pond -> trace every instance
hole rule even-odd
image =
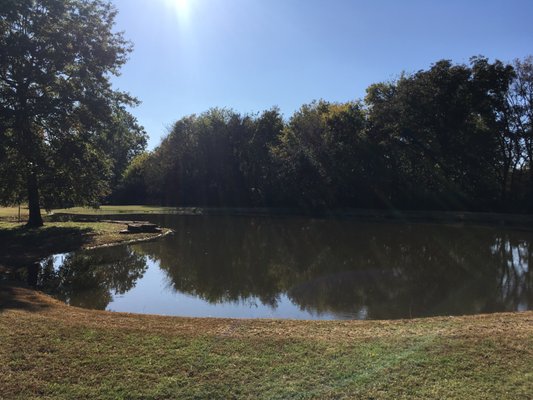
[[[363,222],[352,220],[278,217],[175,216],[150,216],[152,221],[175,230],[175,234],[157,241],[56,255],[43,260],[38,277],[38,286],[73,306],[127,312],[200,317],[322,319],[388,319],[443,315],[458,315],[505,311],[530,310],[533,304],[533,277],[529,267],[533,259],[533,232],[498,227],[389,222]]]

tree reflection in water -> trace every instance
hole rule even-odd
[[[342,318],[399,318],[434,315],[450,315],[525,309],[530,309],[533,303],[531,270],[533,233],[496,228],[432,225],[428,224],[364,223],[342,220],[286,218],[189,217],[167,216],[154,222],[175,228],[176,234],[163,240],[126,247],[117,247],[67,256],[65,263],[54,272],[49,267],[42,272],[44,283],[47,274],[51,274],[53,283],[61,298],[72,304],[104,308],[111,298],[111,291],[123,293],[133,287],[146,269],[146,257],[154,260],[165,273],[173,290],[198,297],[212,304],[231,303],[250,303],[258,299],[263,305],[276,307],[284,294],[302,310],[312,314],[332,314]]]
[[[105,309],[115,294],[123,294],[132,289],[136,283],[143,275],[147,268],[146,257],[141,254],[133,252],[125,245],[105,248],[80,251],[55,258],[49,257],[43,261],[37,284],[43,289],[53,294],[61,300],[73,306],[96,309]]]

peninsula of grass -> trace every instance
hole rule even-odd
[[[84,310],[67,306],[44,295],[24,288],[0,285],[0,386],[2,399],[319,399],[529,399],[533,391],[533,312],[391,321],[326,321],[245,320],[165,317]]]
[[[38,228],[25,228],[25,222],[16,222],[18,215],[16,208],[0,208],[0,268],[6,268],[24,266],[31,262],[36,261],[52,254],[103,246],[151,239],[158,237],[160,233],[137,233],[124,235],[119,233],[128,226],[124,223],[110,222],[90,222],[74,221],[58,222],[45,219],[45,226]],[[168,233],[169,229],[164,229],[162,233]],[[24,215],[24,211],[20,214]]]

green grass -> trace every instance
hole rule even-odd
[[[123,214],[136,214],[173,213],[179,211],[180,209],[172,207],[165,207],[142,205],[123,205],[117,206],[103,205],[98,208],[76,207],[61,209],[55,209],[50,211],[51,214],[64,214],[96,216],[116,215]],[[12,207],[0,207],[0,221],[17,221],[19,209],[17,205]],[[20,209],[21,213],[21,221],[27,221],[29,213],[27,206],[22,205]],[[46,220],[47,213],[45,210],[41,210],[42,215]]]
[[[174,207],[146,206],[148,205],[121,205],[119,206],[103,205],[98,208],[75,207],[62,209],[54,209],[52,213],[62,213],[88,215],[104,215],[127,214],[160,213],[174,212],[178,209]]]
[[[529,399],[533,391],[533,313],[457,318],[437,318],[407,321],[375,322],[320,322],[202,319],[187,319],[100,312],[76,309],[50,301],[38,311],[27,309],[23,306],[9,307],[0,314],[0,384],[5,399],[30,399],[35,398],[72,399],[359,399]],[[29,297],[22,289],[10,296]],[[40,294],[31,303],[47,302]]]

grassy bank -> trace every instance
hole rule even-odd
[[[449,318],[433,318],[405,321],[341,322],[257,320],[195,319],[134,315],[84,310],[66,306],[41,294],[21,288],[0,286],[3,310],[0,314],[0,386],[4,399],[52,398],[57,399],[85,398],[112,399],[228,399],[232,398],[303,399],[363,398],[368,399],[528,399],[533,392],[533,312]]]
[[[126,228],[125,224],[102,222],[55,222],[47,221],[44,227],[28,229],[22,223],[0,220],[0,267],[12,267],[22,266],[52,254],[73,251],[78,249],[96,247],[100,246],[154,238],[160,235],[155,233],[140,233],[124,235],[119,232]]]

